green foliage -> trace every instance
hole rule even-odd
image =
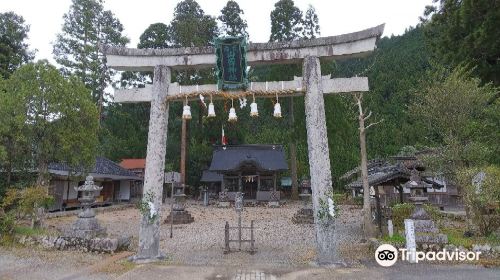
[[[464,190],[464,203],[468,210],[469,218],[476,228],[479,233],[483,236],[487,236],[496,231],[500,226],[500,168],[497,166],[489,166],[484,168],[476,168],[464,169],[459,172],[458,179]],[[485,172],[485,177],[482,183],[475,183],[473,182],[476,175],[481,172]]]
[[[303,24],[302,15],[303,15],[299,8],[295,6],[293,0],[281,0],[275,3],[275,7],[270,16],[271,18],[271,32],[270,41],[288,41],[300,38],[303,33],[303,29],[302,22]]]
[[[424,203],[423,208],[431,218],[434,221],[439,223],[441,221],[442,217],[440,210],[435,206],[431,204],[425,204]]]
[[[345,204],[347,202],[348,198],[348,194],[346,193],[334,193],[332,196],[335,203],[340,205],[341,204]]]
[[[363,197],[361,196],[357,196],[353,198],[353,203],[356,205],[363,205]]]
[[[54,66],[50,65],[47,61],[40,61],[35,64],[26,64],[16,71],[6,82],[5,90],[0,92],[0,116],[4,116],[3,120],[10,125],[10,129],[0,131],[0,138],[5,147],[14,147],[14,150],[8,149],[7,167],[12,168],[11,163],[16,162],[18,157],[23,159],[23,165],[14,166],[22,170],[32,170],[34,164],[37,169],[40,184],[47,184],[48,164],[52,162],[64,162],[73,167],[86,167],[91,165],[94,160],[95,153],[97,128],[97,111],[85,86],[75,77],[65,79]]]
[[[42,228],[34,228],[22,226],[16,226],[14,230],[14,233],[17,235],[32,236],[36,236],[45,234],[46,232],[47,231]]]
[[[305,14],[303,22],[303,37],[306,38],[310,39],[314,38],[319,37],[320,33],[319,19],[313,6],[311,5],[310,4]]]
[[[16,214],[17,217],[29,217],[32,221],[32,228],[35,222],[40,218],[38,215],[38,209],[43,208],[47,209],[49,207],[54,203],[54,198],[47,194],[47,189],[42,186],[35,186],[22,189],[12,189],[8,190],[2,204],[2,209],[8,209]]]
[[[15,217],[13,213],[5,213],[3,209],[1,207],[0,210],[0,236],[7,235],[11,235],[14,233],[15,227]]]
[[[154,23],[149,26],[140,36],[140,41],[137,47],[140,49],[150,48],[151,49],[156,49],[167,48],[171,46],[171,37],[169,33],[170,31],[170,27],[163,23]]]
[[[174,46],[181,46],[185,47],[196,46],[204,46],[213,39],[218,33],[218,29],[216,21],[214,17],[205,14],[199,5],[195,0],[185,0],[178,3],[174,11],[174,18],[170,24],[171,28],[172,40]]]
[[[404,220],[409,218],[413,212],[415,208],[414,204],[407,203],[403,203],[401,204],[397,204],[395,205],[391,208],[392,212],[392,218],[394,226],[399,229],[404,229]]]
[[[394,245],[403,245],[407,242],[406,241],[405,237],[396,233],[391,237],[387,235],[383,236],[381,240],[385,242],[383,243],[388,243]]]
[[[461,67],[456,68],[450,73],[443,68],[437,66],[435,71],[430,74],[429,82],[423,86],[419,95],[410,108],[410,112],[426,126],[427,145],[441,147],[439,152],[430,155],[426,161],[433,170],[446,174],[453,179],[457,170],[465,166],[471,166],[498,161],[498,152],[500,147],[495,139],[499,132],[494,123],[499,119],[499,101],[489,105],[488,101],[494,96],[495,92],[491,85],[481,86],[480,80],[476,78],[471,78],[471,71]],[[496,108],[496,113],[491,113],[492,108]]]
[[[434,0],[435,4],[427,7],[424,13],[425,18],[423,19],[427,41],[437,59],[447,65],[453,67],[466,63],[475,68],[474,72],[486,83],[491,82],[498,86],[500,85],[500,69],[498,62],[500,59],[500,28],[500,2],[488,0],[465,0],[461,1],[453,0]]]
[[[247,28],[248,26],[246,20],[242,19],[241,15],[244,14],[243,10],[241,9],[236,1],[231,0],[227,2],[225,7],[221,11],[221,15],[217,18],[222,24],[222,33],[228,36],[248,36]]]
[[[91,92],[94,102],[100,105],[104,104],[105,99],[104,92],[105,88],[110,81],[110,77],[114,75],[114,72],[107,68],[104,62],[105,57],[99,48],[105,45],[114,45],[123,46],[130,41],[122,35],[123,27],[119,20],[108,10],[104,10],[103,4],[104,0],[73,0],[69,10],[63,17],[64,23],[63,22],[62,32],[58,34],[54,46],[54,55],[56,62],[62,66],[62,69],[65,74],[74,74],[80,79]]]
[[[3,13],[0,13],[0,78],[7,78],[17,69],[23,64],[31,61],[34,57],[34,53],[28,50],[28,45],[26,42],[30,28],[25,22],[24,18],[12,12],[7,12]]]
[[[464,228],[447,228],[445,227],[440,230],[448,236],[448,243],[457,246],[461,246],[467,249],[472,249],[473,245],[478,244],[488,244],[492,246],[500,246],[500,236],[496,234],[491,234],[485,237],[483,236],[478,236],[464,237]]]

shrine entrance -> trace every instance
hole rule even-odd
[[[251,175],[242,175],[243,185],[242,191],[244,195],[244,199],[256,200],[257,197],[258,185],[259,176],[254,174],[249,174]]]
[[[248,88],[234,91],[223,91],[233,89],[230,85],[206,85],[184,86],[171,82],[171,70],[214,68],[219,57],[225,54],[212,46],[160,49],[135,49],[104,46],[102,51],[106,54],[107,66],[116,70],[127,71],[153,71],[153,85],[135,89],[119,90],[115,91],[115,102],[151,102],[144,187],[143,192],[150,198],[151,212],[156,214],[161,205],[162,189],[166,150],[169,102],[195,100],[202,96],[208,96],[214,99],[233,99],[249,96],[273,98],[304,95],[308,150],[317,250],[317,262],[321,264],[335,263],[340,261],[336,241],[334,217],[320,213],[329,213],[327,200],[331,200],[332,183],[323,94],[367,92],[369,89],[367,77],[335,78],[321,75],[320,58],[326,60],[342,59],[365,56],[375,49],[377,41],[383,33],[384,24],[361,31],[343,35],[285,42],[261,43],[250,43],[247,48],[233,50],[231,55],[245,55],[247,64],[240,65],[240,70],[246,70],[248,66],[271,64],[292,64],[302,63],[303,77],[297,77],[291,81],[253,82]],[[150,219],[150,215],[144,214],[141,221],[138,251],[135,257],[136,261],[152,261],[161,257],[160,246],[160,218]],[[233,75],[233,68],[230,72],[222,73],[223,78],[240,78]],[[230,112],[229,118],[235,117],[234,111]],[[230,45],[226,48],[234,48]]]

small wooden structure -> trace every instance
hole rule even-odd
[[[410,188],[409,183],[412,172],[417,172],[422,179],[423,190],[428,198],[429,203],[441,208],[453,208],[460,207],[461,201],[455,185],[451,184],[445,178],[437,177],[432,174],[425,172],[426,169],[422,162],[415,156],[399,156],[390,158],[386,160],[373,160],[368,163],[368,179],[370,187],[373,188],[373,194],[380,202],[381,207],[386,207],[396,203],[408,202],[410,197]],[[358,196],[362,194],[362,181],[359,175],[360,169],[358,167],[343,175],[340,179],[349,180],[356,179],[347,184],[346,188],[352,191],[353,196]]]
[[[244,193],[244,198],[260,201],[270,201],[274,198],[280,200],[280,195],[277,184],[280,173],[288,169],[282,145],[231,145],[227,146],[215,146],[209,172],[216,172],[222,175],[221,189],[228,189],[228,196],[229,200],[234,201],[236,192],[240,191]]]
[[[88,174],[82,170],[75,170],[65,163],[53,163],[49,164],[49,172],[51,176],[49,190],[49,194],[54,197],[55,202],[48,210],[53,211],[62,210],[80,207],[79,199],[82,195],[74,188],[84,184],[80,177],[87,175],[92,176],[95,184],[103,188],[96,195],[96,201],[93,205],[100,206],[105,206],[124,201],[129,201],[134,197],[133,186],[137,183],[142,184],[142,179],[132,172],[122,167],[111,160],[101,157],[97,157],[94,165]]]

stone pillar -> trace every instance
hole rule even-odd
[[[150,114],[147,151],[146,160],[146,166],[143,193],[145,195],[150,192],[154,194],[154,207],[159,216],[161,206],[164,177],[168,116],[169,106],[166,99],[171,77],[171,69],[165,66],[155,66],[154,70],[153,85],[153,92]],[[137,254],[134,258],[137,261],[153,261],[162,257],[159,251],[160,227],[161,218],[158,216],[151,224],[147,216],[143,216],[141,222],[139,234],[139,246]]]
[[[328,215],[328,203],[326,194],[331,193],[332,189],[332,183],[326,123],[324,101],[322,90],[320,62],[318,57],[305,57],[303,64],[303,77],[306,90],[305,99],[305,107],[308,149],[314,217],[315,225],[319,264],[331,264],[339,261],[337,256],[335,235],[334,228],[334,219]],[[321,219],[318,214],[320,212],[325,215]]]

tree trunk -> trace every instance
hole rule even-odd
[[[181,151],[180,164],[181,184],[185,184],[186,180],[186,158],[187,142],[187,121],[186,119],[182,119],[181,140]]]
[[[360,143],[361,165],[361,174],[363,186],[363,223],[365,238],[369,238],[374,236],[374,230],[372,220],[370,198],[370,188],[368,180],[367,160],[366,141],[365,120],[365,116],[362,107],[361,101],[361,97],[357,98],[357,103],[359,110],[359,137]]]
[[[38,174],[37,179],[35,185],[37,187],[43,187],[48,195],[49,190],[48,190],[50,182],[50,176],[48,170],[48,165],[47,161],[42,159],[43,160],[39,160],[38,167]],[[37,207],[35,204],[35,213],[32,213],[31,222],[31,228],[39,228],[43,227],[44,223],[45,215],[45,209],[42,207]]]
[[[297,170],[296,143],[296,139],[295,135],[293,135],[289,144],[290,154],[290,160],[292,187],[291,192],[292,190],[292,199],[294,200],[298,200],[299,196],[298,195],[298,185]],[[291,131],[294,131],[294,98],[290,96],[290,127]]]

